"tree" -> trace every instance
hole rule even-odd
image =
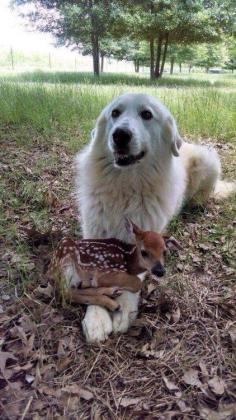
[[[58,44],[62,44],[68,46],[72,46],[81,50],[90,48],[92,52],[94,74],[99,75],[99,66],[100,48],[101,40],[107,32],[109,20],[110,6],[109,0],[21,0],[13,0],[13,4],[18,5],[30,4],[34,6],[34,10],[29,12],[25,12],[24,16],[34,23],[36,28],[42,31],[51,32],[56,38]]]
[[[173,2],[170,0],[149,0],[145,2],[141,1],[122,1],[126,13],[121,13],[114,25],[118,28],[121,27],[135,39],[145,40],[149,43],[150,51],[150,75],[157,78],[162,76],[168,51],[170,45],[178,43],[188,44],[198,42],[215,41],[219,40],[222,31],[221,26],[216,17],[215,6],[210,4],[206,9],[204,0],[177,0]]]
[[[196,65],[200,67],[204,67],[206,71],[207,73],[211,67],[213,67],[220,66],[223,62],[223,54],[222,56],[221,46],[216,44],[205,44],[207,45],[202,45],[198,50],[198,57],[196,61]]]
[[[170,74],[173,74],[174,66],[177,63],[179,66],[179,70],[181,73],[182,69],[182,65],[183,63],[188,65],[189,71],[190,73],[194,64],[197,53],[196,49],[197,51],[196,45],[191,45],[171,44],[169,48],[168,58],[170,62]]]
[[[224,64],[224,68],[232,71],[236,70],[236,40],[232,37],[226,40],[227,55],[227,58]]]
[[[226,32],[233,36],[236,32],[234,18],[236,13],[235,0],[178,0],[174,2],[170,0],[121,0],[114,1],[109,0],[12,0],[14,4],[33,4],[35,8],[34,12],[26,13],[40,30],[51,32],[55,35],[59,43],[76,47],[85,53],[91,51],[93,56],[94,74],[99,75],[99,58],[111,53],[109,43],[115,41],[119,43],[123,39],[136,45],[137,53],[132,54],[136,69],[138,70],[142,52],[140,56],[139,45],[149,44],[150,76],[158,78],[162,76],[169,47],[173,44],[189,45],[195,43],[218,42],[221,38],[223,33]]]

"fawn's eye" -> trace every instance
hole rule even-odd
[[[141,118],[145,120],[149,120],[153,118],[153,117],[152,113],[148,110],[143,110],[140,114]]]
[[[113,118],[117,118],[121,115],[121,111],[118,109],[113,109],[111,114]]]
[[[142,257],[147,258],[149,255],[147,251],[143,250],[141,250],[141,253]]]

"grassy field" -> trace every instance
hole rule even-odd
[[[182,243],[184,250],[178,255],[170,255],[167,264],[167,277],[159,284],[151,281],[143,293],[139,316],[135,324],[126,335],[112,337],[100,347],[86,345],[81,331],[80,322],[84,309],[70,306],[61,309],[45,281],[44,273],[53,247],[64,234],[79,234],[79,217],[74,203],[73,156],[88,140],[90,131],[102,107],[115,96],[125,91],[143,91],[158,97],[170,108],[176,118],[182,137],[214,144],[221,156],[224,176],[235,180],[236,136],[236,75],[199,75],[166,77],[155,85],[142,76],[104,74],[99,81],[90,74],[35,72],[0,76],[0,250],[2,255],[0,273],[0,326],[1,330],[0,365],[1,419],[39,419],[43,418],[82,419],[233,419],[236,414],[235,372],[236,318],[235,259],[235,198],[219,203],[212,201],[201,211],[184,210],[180,216],[171,222],[169,229]]]

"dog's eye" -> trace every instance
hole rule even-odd
[[[121,115],[121,111],[117,109],[113,109],[111,114],[113,118],[117,118]]]
[[[147,110],[143,110],[140,114],[142,119],[147,120],[149,120],[153,118],[153,116],[151,112]]]
[[[142,257],[147,258],[149,254],[148,253],[147,251],[143,250],[141,250],[141,253]]]

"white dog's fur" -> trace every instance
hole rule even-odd
[[[203,202],[216,190],[218,197],[225,196],[236,186],[219,180],[221,170],[220,161],[216,151],[210,147],[184,143],[179,136],[175,121],[167,108],[155,98],[145,94],[130,93],[118,97],[104,109],[98,119],[89,144],[77,156],[77,182],[78,200],[84,238],[95,238],[114,237],[129,241],[134,238],[128,236],[125,226],[125,217],[129,217],[144,230],[162,231],[174,215],[178,214],[185,201]],[[88,342],[101,342],[113,331],[126,332],[130,324],[136,316],[138,308],[138,296],[126,291],[119,299],[122,310],[114,314],[112,319],[105,309],[94,306],[89,307],[82,324]],[[140,161],[126,167],[119,167],[114,159],[115,153],[112,135],[116,128],[129,129],[132,133],[132,139],[130,143],[130,153],[135,156],[144,151],[145,155]],[[149,120],[142,119],[140,114],[145,109],[152,113],[153,118]],[[122,114],[115,118],[111,114],[113,109],[118,109]]]

